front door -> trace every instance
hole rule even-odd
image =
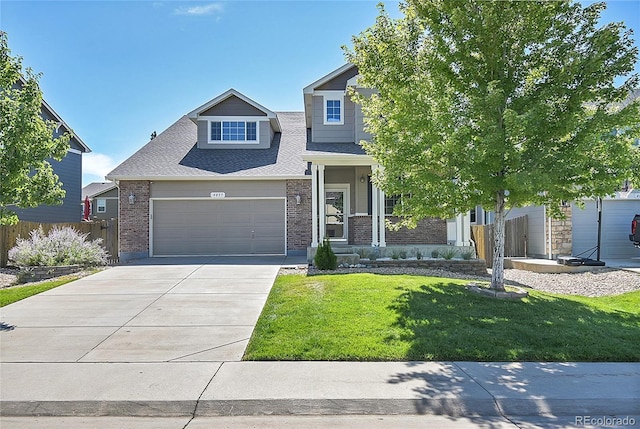
[[[325,190],[325,226],[326,236],[332,240],[347,240],[347,219],[349,211],[349,200],[348,187],[327,187]]]

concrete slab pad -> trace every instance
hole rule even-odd
[[[453,364],[433,362],[413,363],[409,362],[225,362],[202,396],[197,413],[204,416],[227,415],[308,414],[442,414],[456,416],[475,414],[490,416],[498,415],[493,399],[488,393]]]
[[[255,325],[268,295],[248,294],[168,294],[163,296],[128,323],[128,326],[169,326],[210,325]]]
[[[0,427],[4,428],[21,429],[58,429],[62,428],[67,429],[87,429],[91,428],[110,429],[183,429],[189,421],[191,417],[158,418],[148,417],[108,417],[0,417]]]
[[[158,298],[156,294],[142,295],[46,295],[40,294],[2,308],[1,317],[4,323],[21,327],[81,326],[120,326],[124,324]]]
[[[201,265],[137,265],[135,266],[117,266],[99,272],[88,277],[89,279],[102,280],[125,279],[181,279],[188,276],[198,269]]]
[[[1,332],[0,362],[75,362],[111,335],[118,328],[110,327],[83,327],[23,328],[19,327],[10,331]]]
[[[98,416],[102,415],[129,416],[156,416],[171,417],[192,415],[198,398],[220,366],[220,363],[191,362],[187,363],[76,363],[72,364],[64,363],[37,364],[31,363],[0,363],[0,378],[2,382],[0,393],[0,405],[3,416],[27,416],[31,415],[52,416]]]
[[[249,293],[268,294],[273,284],[273,279],[239,279],[235,278],[217,279],[203,279],[187,278],[181,282],[168,293],[172,294],[179,293],[185,294],[192,293]]]
[[[142,294],[162,294],[167,292],[181,282],[181,279],[117,279],[99,280],[91,278],[83,278],[43,293],[43,295],[62,295],[95,294],[131,294],[135,295]]]
[[[121,329],[81,359],[82,362],[165,362],[175,360],[195,362],[200,361],[237,361],[241,360],[248,340],[253,330],[253,326],[236,326],[214,327],[209,326],[181,327],[126,327]]]
[[[463,362],[456,364],[495,397],[505,414],[521,416],[532,415],[598,415],[640,414],[640,363],[545,363],[535,362],[497,363]]]
[[[190,274],[187,278],[195,279],[218,278],[268,279],[274,279],[279,271],[280,265],[244,265],[240,267],[236,265],[204,265]]]

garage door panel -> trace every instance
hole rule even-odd
[[[153,254],[157,256],[166,255],[213,255],[236,254],[284,254],[285,240],[285,205],[283,199],[267,200],[218,200],[212,201],[158,200],[154,201],[153,210]]]

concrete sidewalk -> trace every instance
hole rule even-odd
[[[496,363],[450,362],[243,362],[239,361],[283,258],[265,258],[242,262],[225,259],[145,261],[141,264],[116,267],[0,309],[0,321],[11,330],[0,331],[0,426],[5,427],[102,427],[207,427],[215,422],[216,427],[326,427],[333,418],[345,427],[374,427],[384,419],[393,426],[414,427],[431,420],[437,427],[513,427],[519,420],[523,427],[570,427],[578,416],[640,416],[640,363]],[[405,415],[376,420],[353,415]],[[90,423],[98,416],[101,423]]]

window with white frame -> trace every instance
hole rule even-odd
[[[209,138],[209,142],[258,142],[258,126],[256,121],[210,121]]]
[[[324,125],[344,125],[344,94],[339,92],[333,94],[331,93],[323,95],[324,111],[323,121]]]
[[[385,215],[389,216],[393,215],[393,211],[396,204],[400,203],[400,196],[385,196]]]
[[[106,199],[97,199],[97,213],[105,213],[106,211]]]

